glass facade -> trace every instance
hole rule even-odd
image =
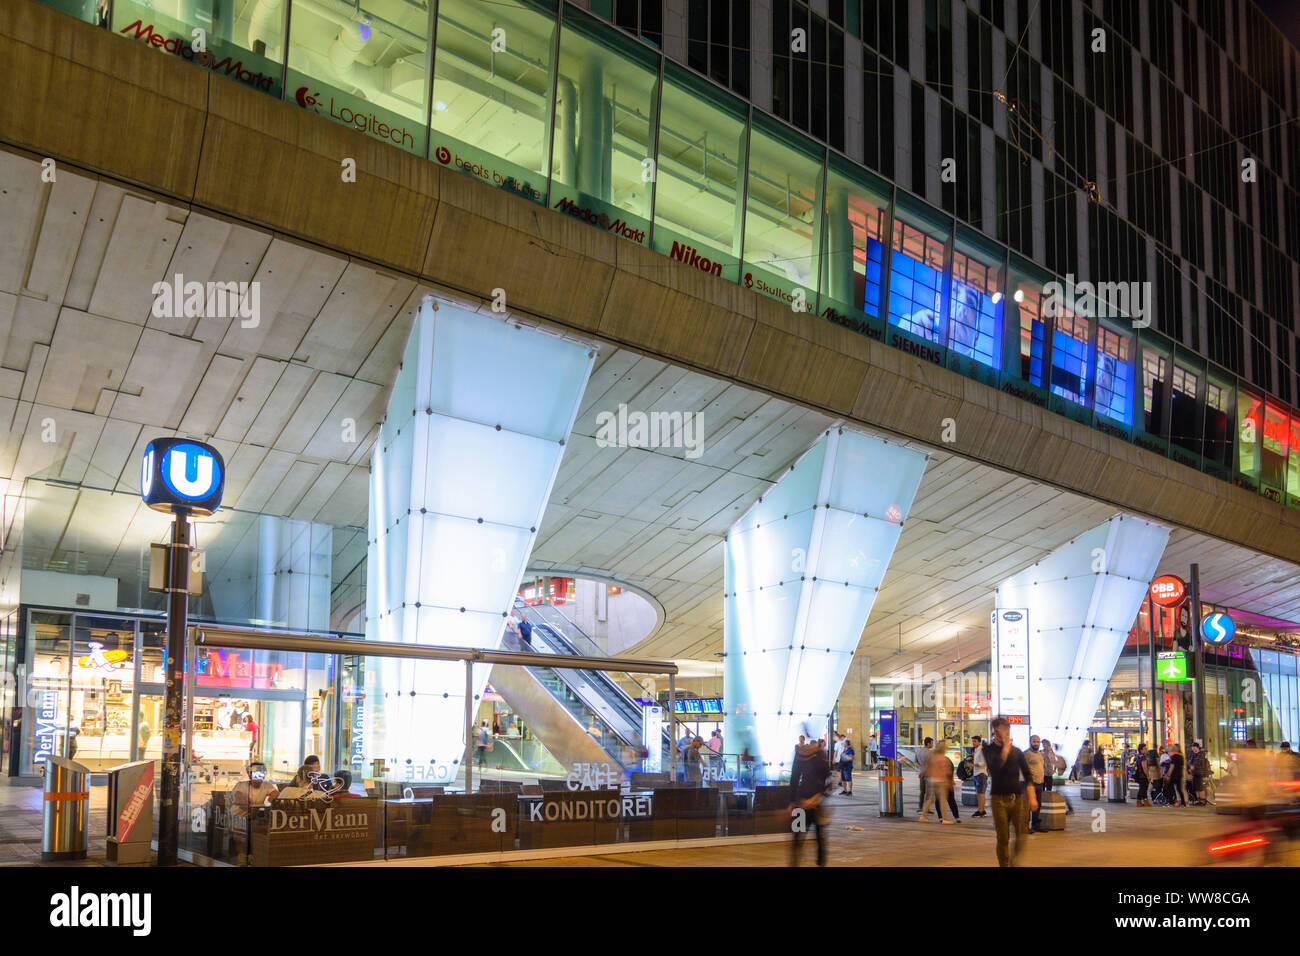
[[[683,266],[725,278],[1184,463],[1300,509],[1300,412],[1254,393],[1234,375],[1148,329],[1135,330],[1097,297],[1100,315],[1045,304],[1045,287],[1058,280],[984,236],[954,229],[954,219],[796,131],[590,14],[556,0],[441,0],[437,4],[374,0],[363,9],[308,0],[276,0],[232,6],[212,0],[112,1],[110,27],[117,32],[463,173],[654,249]],[[91,0],[44,0],[84,21],[102,18],[103,5]],[[204,29],[206,50],[196,50],[192,29]],[[1226,426],[1236,414],[1237,442]]]

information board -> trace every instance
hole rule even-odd
[[[897,715],[895,710],[885,710],[880,712],[879,725],[879,754],[882,759],[895,760],[897,755],[896,719]]]
[[[1006,716],[1017,715],[1028,716],[1030,712],[1029,677],[1028,616],[1027,609],[996,609],[992,615],[992,637],[995,684],[993,700],[995,714]]]

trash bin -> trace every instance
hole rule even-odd
[[[903,813],[902,786],[902,778],[896,759],[882,759],[879,772],[879,816],[884,817],[901,817]]]
[[[85,859],[87,855],[89,818],[89,769],[69,759],[49,756],[45,762],[42,825],[42,862],[63,861]]]
[[[1108,803],[1127,803],[1127,775],[1118,758],[1107,758],[1107,774],[1106,785]]]

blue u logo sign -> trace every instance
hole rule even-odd
[[[220,505],[224,483],[224,464],[217,450],[201,443],[179,439],[159,439],[149,443],[142,460],[141,481],[141,496],[151,508],[163,511],[182,509],[198,514],[212,514]]]
[[[186,443],[174,446],[166,451],[161,469],[162,476],[172,492],[187,499],[203,499],[215,491],[219,481],[215,459],[210,451],[194,443]]]

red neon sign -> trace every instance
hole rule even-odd
[[[1182,579],[1174,575],[1161,575],[1153,580],[1150,587],[1150,591],[1152,602],[1161,607],[1175,607],[1183,602],[1186,596],[1186,586]]]

